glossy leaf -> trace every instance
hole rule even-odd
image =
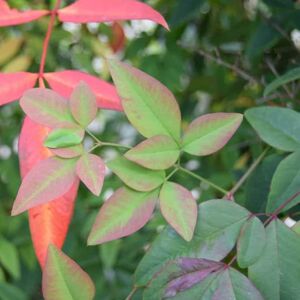
[[[164,182],[165,176],[165,171],[155,171],[147,169],[136,164],[120,156],[113,160],[108,162],[107,166],[127,185],[132,188],[139,191],[150,191],[160,186]]]
[[[174,165],[177,160],[179,156],[180,151],[178,145],[173,139],[168,136],[162,135],[158,135],[160,136],[155,136],[144,141],[135,147],[128,151],[125,155],[126,158],[146,168],[157,170],[161,170],[166,169]]]
[[[160,200],[160,207],[162,214],[167,221],[185,240],[189,241],[192,239],[197,220],[197,214],[198,210],[196,201],[191,193],[186,189],[180,185],[172,182],[166,182],[161,189],[159,198]]]
[[[300,191],[300,151],[294,152],[296,153],[291,154],[283,160],[281,161],[276,170],[272,179],[270,191],[268,199],[267,208],[267,213],[272,213],[278,208],[287,200],[295,194]],[[294,206],[300,202],[300,196],[298,196],[280,211],[284,211]]]
[[[84,271],[70,258],[54,246],[50,244],[48,251],[47,259],[43,273],[42,285],[44,300],[79,300],[83,299],[88,300],[93,300],[95,293],[95,288],[93,283],[88,274]]]
[[[76,159],[63,159],[56,157],[50,157],[36,164],[24,178],[21,185],[14,203],[12,211],[13,216],[21,213],[40,204],[44,204],[57,198],[62,196],[70,190],[76,179],[75,169]]]
[[[80,144],[82,142],[84,135],[85,131],[81,128],[76,126],[72,127],[66,128],[58,128],[51,131],[48,135],[44,142],[44,145],[49,148],[61,148],[68,147]]]
[[[96,97],[98,107],[108,109],[118,110],[122,110],[120,99],[114,86],[111,84],[96,77],[80,71],[72,70],[68,70],[57,72],[44,74],[44,77],[47,81],[52,89],[60,94],[66,98],[70,98],[71,95],[75,87],[82,81],[83,81],[89,85]]]
[[[240,125],[242,121],[243,117],[241,114],[233,113],[215,113],[201,116],[195,120],[190,124],[183,137],[183,150],[190,154],[202,156],[211,154],[219,150],[224,147],[227,142],[229,141]]]
[[[25,91],[33,87],[37,81],[38,75],[36,74],[24,72],[20,72],[16,73],[1,73],[0,76],[0,96],[1,94],[0,102],[0,106],[13,101],[17,100],[22,96]]]
[[[279,300],[298,299],[300,292],[299,280],[300,272],[299,258],[300,246],[300,236],[295,233],[279,220],[275,220],[266,228],[267,236],[267,241],[265,249],[259,260],[249,268],[249,276],[250,278],[261,292],[265,300]]]
[[[73,146],[64,148],[62,148],[50,149],[53,154],[60,157],[65,158],[72,158],[77,157],[82,155],[84,150],[82,144],[81,144]]]
[[[140,263],[135,273],[136,283],[139,286],[147,285],[151,279],[160,269],[165,263],[180,256],[209,259],[219,261],[223,259],[234,247],[238,238],[241,228],[248,218],[250,213],[247,210],[233,202],[224,200],[210,200],[199,205],[198,214],[198,218],[193,239],[189,243],[182,239],[175,231],[170,228],[166,228],[156,239]]]
[[[158,190],[150,192],[138,192],[125,187],[123,187],[116,191],[104,204],[101,208],[92,229],[88,239],[88,244],[91,245],[99,244],[130,235],[143,227],[151,217],[158,197]]]
[[[280,87],[292,81],[294,81],[298,79],[300,79],[300,69],[299,67],[288,71],[288,72],[283,75],[280,76],[273,81],[267,85],[264,91],[264,96],[267,96],[274,91]]]
[[[60,248],[61,248],[64,242],[73,213],[74,203],[77,195],[78,179],[68,192],[62,196],[46,204],[40,205],[29,210],[29,219],[30,229],[35,251],[41,266],[44,265],[49,244],[53,244]],[[35,123],[28,118],[25,118],[18,144],[19,148],[18,152],[19,156],[21,172],[23,179],[38,162],[52,155],[52,154],[48,149],[43,146],[43,139],[47,136],[49,129]],[[31,135],[33,131],[35,135]]]
[[[246,268],[255,263],[260,257],[264,250],[266,242],[266,234],[264,226],[258,218],[253,217],[245,223],[241,230],[240,236],[239,236],[237,244],[237,262],[241,268]]]
[[[145,4],[138,1],[132,0],[99,0],[95,1],[91,0],[79,0],[71,5],[59,10],[58,13],[59,19],[63,22],[83,23],[94,22],[106,22],[110,21],[133,20],[138,20],[142,19],[150,20],[159,24],[163,26],[168,29],[168,25],[162,16],[156,11],[149,6]]]
[[[80,159],[78,161],[76,167],[76,171],[77,175],[80,179],[87,187],[92,193],[98,196],[99,196],[102,189],[104,179],[105,175],[105,165],[102,159],[94,154],[90,154],[86,153],[86,154],[82,155]]]
[[[181,120],[180,111],[176,100],[171,92],[157,80],[143,72],[124,63],[114,60],[110,60],[109,63],[111,74],[120,96],[122,100],[122,104],[125,112],[129,120],[138,131],[147,138],[157,135],[167,135],[178,141],[180,136]]]
[[[70,112],[67,100],[62,97],[57,93],[49,89],[41,88],[37,88],[26,91],[20,101],[21,106],[24,112],[34,121],[40,124],[48,127],[55,128],[73,126],[75,122]]]
[[[88,85],[84,82],[80,82],[75,88],[70,98],[70,106],[72,114],[75,119],[81,126],[86,127],[96,118],[97,112],[97,108],[96,97]]]
[[[281,150],[288,151],[294,151],[300,148],[300,114],[293,110],[287,108],[271,107],[260,107],[247,110],[245,115],[247,119],[251,125],[257,132],[261,139],[268,144],[272,146]]]

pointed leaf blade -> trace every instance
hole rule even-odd
[[[77,157],[82,155],[84,150],[82,144],[81,144],[73,146],[64,148],[62,148],[50,149],[53,154],[60,157],[65,158],[72,158]]]
[[[130,235],[143,227],[151,217],[158,197],[158,190],[146,193],[142,192],[138,192],[125,187],[123,187],[116,191],[104,204],[100,210],[92,229],[88,239],[88,244],[91,245],[99,244]]]
[[[214,113],[201,116],[192,122],[186,131],[183,137],[183,150],[190,154],[199,156],[208,155],[213,153],[223,148],[233,135],[239,127],[242,121],[243,117],[241,114],[235,113]]]

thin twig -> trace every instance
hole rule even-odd
[[[138,287],[134,286],[136,287],[133,287],[132,291],[130,293],[126,298],[125,300],[131,300],[133,296],[138,289]]]

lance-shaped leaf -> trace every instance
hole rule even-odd
[[[21,106],[24,112],[34,121],[42,125],[53,128],[73,126],[75,122],[71,114],[67,100],[62,97],[57,93],[49,89],[41,88],[37,88],[26,91],[20,101]]]
[[[1,73],[0,76],[0,94],[1,96],[0,101],[0,105],[3,105],[19,99],[23,94],[25,91],[31,88],[35,85],[38,75],[36,74],[24,72],[20,72],[16,73]]]
[[[165,171],[156,171],[147,169],[136,164],[120,156],[113,160],[108,163],[107,165],[125,184],[134,189],[140,191],[150,191],[160,186],[164,182],[165,176]]]
[[[105,165],[102,159],[95,155],[86,153],[81,156],[81,157],[78,161],[76,167],[76,172],[78,176],[80,179],[92,193],[98,196],[100,193],[102,188],[105,175]]]
[[[165,265],[151,282],[144,292],[143,300],[162,299],[172,299],[176,300],[195,299],[233,300],[231,299],[242,300],[264,300],[259,292],[246,276],[222,263],[203,259],[179,258]]]
[[[49,14],[49,11],[43,10],[31,10],[22,12],[15,9],[10,9],[10,8],[5,0],[0,0],[0,27],[16,25],[27,23],[40,18],[45,15]]]
[[[185,240],[189,241],[192,239],[197,220],[197,215],[198,211],[197,204],[192,194],[186,189],[180,185],[172,182],[166,182],[163,186],[160,193],[159,197],[160,203],[160,207],[162,214],[167,221]]]
[[[53,149],[50,149],[53,154],[60,157],[65,158],[72,158],[77,157],[82,155],[84,150],[82,144],[78,144],[80,145],[75,145],[70,147]]]
[[[109,60],[110,71],[119,94],[122,100],[122,104],[125,112],[129,120],[138,131],[147,138],[157,135],[167,135],[178,141],[180,136],[181,118],[179,107],[172,93],[163,85],[157,80],[143,72],[124,63],[114,60]]]
[[[46,204],[40,205],[29,210],[29,218],[30,230],[34,248],[40,264],[43,267],[46,257],[49,244],[53,244],[60,248],[61,248],[64,242],[73,213],[74,203],[76,198],[78,185],[78,179],[76,181],[70,190],[62,196]],[[43,146],[43,142],[49,131],[49,129],[31,121],[29,118],[26,118],[23,125],[18,143],[19,147],[18,151],[22,178],[24,178],[38,162],[52,155],[52,154],[48,149]]]
[[[63,195],[70,190],[76,179],[75,167],[76,163],[76,159],[63,159],[56,157],[50,157],[36,164],[23,180],[14,203],[12,211],[12,215],[17,215],[33,207],[46,203]]]
[[[46,300],[72,300],[81,299],[90,300],[94,299],[95,293],[95,288],[93,283],[88,274],[80,268],[78,264],[54,246],[50,244],[48,251],[45,267],[43,273],[42,285],[43,295]]]
[[[83,23],[94,22],[106,22],[110,21],[133,20],[138,20],[143,19],[150,20],[159,24],[163,26],[168,29],[168,25],[162,16],[156,11],[149,6],[145,4],[138,1],[132,0],[96,0],[98,1],[90,0],[79,0],[72,4],[64,8],[59,10],[58,13],[59,19],[63,22]]]
[[[96,97],[88,85],[84,82],[80,82],[75,88],[70,98],[70,106],[72,114],[75,119],[81,126],[86,127],[96,118],[97,112],[97,108]]]
[[[214,113],[201,116],[192,122],[187,129],[183,137],[183,150],[190,154],[202,156],[211,154],[223,148],[233,135],[239,127],[242,121],[243,117],[241,114],[235,113]]]
[[[271,107],[258,107],[256,108],[252,108],[246,111],[245,115],[247,119],[251,125],[256,131],[262,140],[268,144],[272,146],[281,150],[288,151],[294,151],[300,148],[300,114],[293,110],[287,108]]]
[[[83,139],[85,131],[81,128],[80,127],[75,125],[75,126],[71,127],[59,128],[52,130],[47,137],[44,142],[44,145],[49,148],[62,148],[77,145],[81,143]]]
[[[44,77],[47,81],[49,85],[52,89],[60,94],[64,97],[68,99],[71,95],[75,87],[82,81],[86,82],[92,90],[96,97],[98,107],[108,109],[118,110],[122,110],[121,102],[116,90],[113,85],[96,77],[80,71],[72,70],[67,70],[58,72],[44,74]]]
[[[263,252],[266,242],[266,234],[264,226],[260,220],[255,217],[253,217],[245,223],[241,230],[240,236],[239,236],[237,244],[237,261],[240,267],[246,268],[255,263],[259,259]]]
[[[259,260],[249,268],[249,277],[259,289],[266,300],[297,299],[299,298],[300,290],[299,280],[300,272],[299,255],[300,249],[300,236],[295,233],[279,220],[277,219],[269,224],[266,229],[267,237],[267,241],[265,249]]]
[[[177,144],[173,139],[168,136],[162,135],[158,135],[160,136],[155,136],[144,141],[132,149],[128,151],[125,155],[126,158],[144,167],[155,170],[161,170],[166,169],[172,166],[177,160],[179,156],[180,152],[179,148]]]
[[[116,191],[102,206],[94,224],[88,239],[88,244],[91,245],[99,244],[127,236],[141,229],[148,221],[151,217],[158,197],[158,190],[146,193],[132,190],[126,187],[123,187]]]

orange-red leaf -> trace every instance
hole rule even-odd
[[[63,196],[48,203],[29,210],[29,216],[30,230],[36,254],[42,267],[44,265],[49,244],[53,244],[59,248],[61,248],[64,242],[73,213],[74,202],[77,194],[78,182],[76,182],[72,187],[69,192]],[[28,118],[26,118],[23,125],[19,141],[19,155],[21,172],[22,178],[26,175],[36,163],[48,157],[53,155],[48,149],[43,146],[43,142],[49,131],[49,129],[35,123]]]

